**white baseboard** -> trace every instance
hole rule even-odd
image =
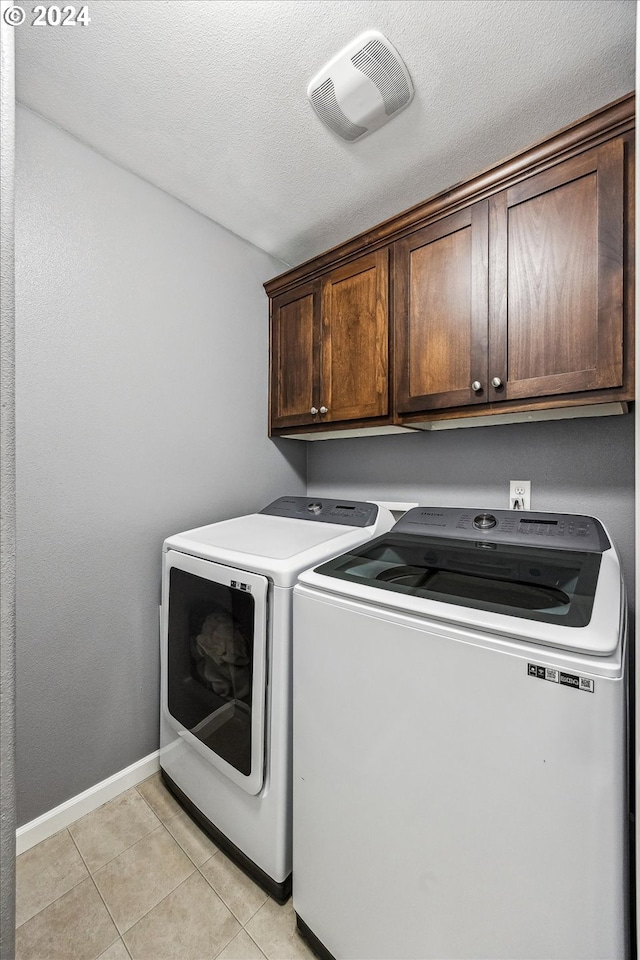
[[[16,834],[16,854],[20,855],[36,844],[63,829],[131,787],[141,782],[159,770],[159,751],[154,752],[108,778],[17,829]]]

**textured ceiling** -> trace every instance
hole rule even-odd
[[[88,0],[91,22],[87,27],[17,27],[17,99],[97,150],[291,265],[302,261],[487,166],[634,88],[635,2],[629,0],[269,0]],[[378,28],[393,43],[408,67],[416,92],[413,103],[383,128],[353,145],[342,141],[321,124],[306,98],[307,83],[320,67],[361,31]]]

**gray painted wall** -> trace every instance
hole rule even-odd
[[[13,29],[0,23],[0,202],[0,531],[0,865],[0,956],[7,959],[14,956],[15,854],[16,800],[15,792],[15,483],[14,330],[14,174],[15,150],[14,43]],[[1,3],[0,16],[8,5]]]
[[[314,495],[410,501],[428,505],[507,508],[510,478],[532,480],[532,509],[587,514],[600,518],[605,523],[620,553],[629,596],[634,599],[634,429],[633,414],[622,416],[456,429],[440,432],[309,443],[308,466],[308,491]]]
[[[122,169],[29,111],[19,108],[17,137],[16,254],[17,489],[18,549],[18,820],[23,824],[158,748],[158,617],[161,543],[166,535],[203,523],[254,510],[284,492],[304,493],[305,445],[267,440],[267,306],[261,283],[284,269],[280,263],[144,181]]]

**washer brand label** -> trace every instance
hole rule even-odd
[[[251,592],[251,585],[246,583],[240,582],[235,580],[231,580],[229,585],[233,588],[238,589],[244,592]]]
[[[551,668],[529,663],[527,666],[527,671],[529,676],[545,680],[575,689],[593,693],[594,691],[594,682],[592,679],[568,673]]]
[[[560,684],[572,687],[579,690],[579,677],[576,675],[568,674],[560,671],[560,676],[559,680]]]

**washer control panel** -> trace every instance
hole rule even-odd
[[[525,542],[531,545],[588,552],[602,552],[611,546],[600,522],[596,518],[580,515],[547,513],[527,511],[466,509],[458,508],[417,507],[408,511],[394,526],[393,532],[501,543],[521,544]]]
[[[262,509],[260,513],[274,516],[347,525],[357,527],[364,527],[374,524],[378,515],[378,506],[373,503],[357,501],[320,498],[290,497],[281,497]]]

